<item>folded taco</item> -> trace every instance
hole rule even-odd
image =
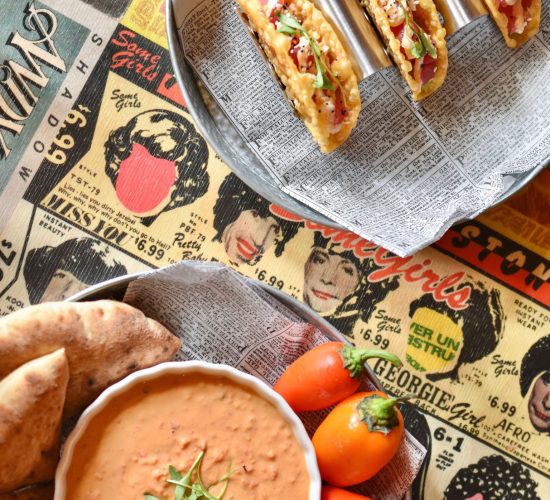
[[[484,0],[492,16],[502,33],[507,45],[511,48],[519,47],[537,33],[539,29],[541,18],[541,0]]]
[[[272,63],[274,68],[297,112],[324,153],[329,153],[345,142],[356,124],[360,108],[360,100],[358,82],[350,59],[334,30],[319,10],[308,0],[237,0],[257,35],[268,58]]]
[[[445,30],[441,24],[438,12],[432,0],[361,0],[371,18],[376,25],[387,46],[388,51],[411,89],[415,100],[420,100],[431,94],[443,84],[447,72],[448,62],[448,57],[445,39]]]

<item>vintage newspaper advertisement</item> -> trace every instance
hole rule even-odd
[[[0,229],[9,218],[11,211],[23,194],[45,154],[55,163],[60,157],[53,155],[55,148],[72,148],[71,138],[58,134],[58,130],[93,68],[117,21],[106,8],[101,12],[80,1],[47,0],[39,2],[17,0],[6,3],[3,7],[3,19],[0,36],[3,58],[2,67],[3,75],[0,87],[0,108],[2,116],[0,120],[0,203],[1,209]],[[101,0],[90,3],[100,4]]]
[[[154,19],[162,10],[161,0],[134,0],[127,14],[105,42],[97,62],[67,115],[60,119],[58,134],[73,138],[72,147],[53,146],[49,158],[44,151],[35,175],[0,235],[0,315],[40,301],[64,298],[90,285],[117,276],[187,260],[222,261],[242,274],[274,287],[306,303],[358,346],[385,348],[398,354],[405,364],[399,371],[381,362],[370,365],[390,393],[410,395],[416,407],[407,412],[407,428],[429,452],[412,489],[412,499],[457,498],[457,493],[519,499],[550,497],[549,427],[550,271],[550,171],[545,170],[518,195],[475,219],[450,228],[436,244],[404,259],[355,234],[324,227],[288,213],[254,193],[222,163],[197,130],[174,79],[165,43],[153,42],[159,35]]]
[[[409,255],[439,238],[451,224],[466,217],[471,217],[488,207],[510,183],[502,176],[532,169],[547,162],[550,140],[550,117],[546,111],[550,105],[550,53],[547,34],[550,27],[550,4],[543,4],[541,33],[524,47],[515,51],[508,49],[497,28],[487,16],[478,19],[448,39],[449,70],[444,87],[421,103],[415,103],[397,69],[391,68],[370,76],[360,84],[362,108],[357,127],[346,144],[331,155],[322,154],[303,124],[291,111],[235,12],[235,0],[197,0],[189,2],[178,2],[175,14],[184,51],[218,106],[225,114],[242,139],[286,192],[358,234],[402,256]]]

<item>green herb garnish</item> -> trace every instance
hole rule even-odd
[[[437,53],[435,48],[430,39],[422,28],[410,18],[408,11],[402,0],[400,3],[404,14],[406,27],[407,27],[417,36],[417,42],[413,41],[413,47],[411,50],[411,55],[415,58],[419,59],[428,54],[435,59],[437,58]]]
[[[180,481],[182,480],[182,476],[180,472],[173,466],[169,464],[169,472],[170,478],[171,480]],[[175,500],[182,500],[185,490],[183,486],[179,484],[177,484],[175,490]],[[188,482],[187,480],[186,483]]]
[[[174,500],[221,500],[226,492],[229,480],[235,471],[231,469],[231,464],[229,465],[228,472],[219,479],[206,487],[200,475],[201,464],[206,451],[202,450],[188,471],[183,475],[173,466],[169,464],[169,472],[170,478],[167,482],[175,485]],[[209,492],[212,488],[220,483],[224,483],[220,492],[216,495]],[[159,498],[149,493],[144,493],[145,500],[160,500]]]
[[[312,50],[317,73],[313,84],[316,89],[334,90],[333,82],[335,82],[340,89],[345,106],[346,105],[344,92],[341,83],[329,67],[315,39],[303,27],[296,19],[289,15],[277,10],[275,13],[280,25],[277,31],[290,36],[295,36],[299,33],[305,37]]]
[[[297,20],[292,17],[284,14],[278,10],[276,12],[276,16],[281,25],[277,31],[288,35],[295,36],[297,32],[301,32],[306,33],[305,29],[301,25]]]

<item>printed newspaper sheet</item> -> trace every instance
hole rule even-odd
[[[503,490],[511,499],[550,498],[549,412],[544,402],[549,400],[550,318],[550,171],[544,171],[526,189],[512,199],[471,221],[452,227],[435,245],[404,259],[350,232],[331,229],[289,214],[257,195],[233,175],[199,134],[175,81],[159,19],[163,14],[162,0],[134,0],[123,19],[98,49],[95,66],[87,71],[84,84],[66,115],[54,115],[60,121],[55,141],[39,157],[33,179],[26,179],[24,198],[14,205],[0,237],[0,314],[6,314],[33,303],[64,298],[99,281],[188,259],[222,261],[242,273],[296,297],[325,318],[357,346],[385,348],[399,355],[405,364],[397,371],[383,363],[370,363],[385,388],[394,394],[409,394],[417,406],[406,413],[407,428],[429,452],[411,491],[413,499],[456,498],[457,490],[489,497]]]
[[[318,329],[306,323],[274,298],[230,269],[217,263],[203,263],[190,261],[157,271],[130,284],[124,300],[161,322],[182,339],[181,359],[198,359],[218,363],[229,364],[260,378],[270,385],[274,384],[286,366],[313,346],[332,340],[345,340],[341,338],[330,338]],[[356,487],[356,491],[364,493],[381,500],[391,500],[403,497],[413,481],[425,455],[425,451],[413,437],[407,435],[392,462],[374,479]],[[311,435],[328,411],[300,415]]]
[[[322,155],[302,123],[290,110],[234,10],[235,0],[195,0],[177,3],[176,18],[184,51],[215,101],[259,160],[288,193],[356,233],[402,256],[411,254],[439,238],[456,221],[473,216],[489,206],[510,183],[502,175],[526,171],[548,162],[550,144],[550,75],[550,4],[544,2],[540,34],[524,47],[515,51],[508,49],[492,20],[485,15],[448,39],[449,71],[443,88],[420,104],[415,102],[396,68],[391,68],[375,74],[360,83],[362,109],[357,126],[348,142],[330,156]]]

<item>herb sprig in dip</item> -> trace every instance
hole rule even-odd
[[[202,450],[188,471],[184,475],[173,466],[169,464],[169,472],[170,478],[167,482],[175,485],[174,500],[222,500],[227,488],[230,478],[235,471],[231,471],[231,463],[228,469],[228,472],[215,482],[207,486],[202,481],[200,469],[206,451]],[[210,491],[214,486],[224,483],[217,495],[212,494]],[[161,500],[157,497],[149,493],[144,493],[145,500]]]
[[[333,81],[341,88],[341,84],[337,76],[333,73],[325,59],[323,54],[320,49],[318,44],[311,34],[293,17],[289,14],[276,10],[276,16],[280,24],[280,26],[277,31],[290,36],[296,36],[298,33],[305,37],[311,48],[317,72],[313,85],[316,89],[334,90]],[[342,90],[342,96],[345,96],[344,92]]]

